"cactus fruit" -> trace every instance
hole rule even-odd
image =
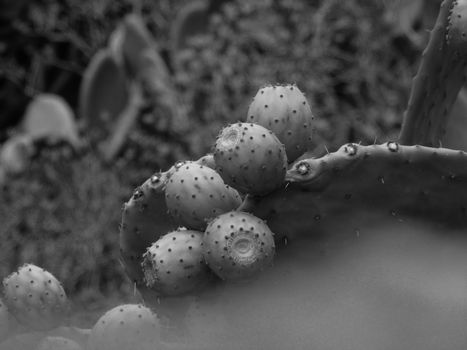
[[[20,127],[21,132],[28,135],[34,140],[44,140],[53,143],[64,141],[68,143],[76,149],[79,149],[81,144],[79,137],[78,129],[74,113],[66,101],[60,96],[53,94],[47,94],[43,93],[38,95],[31,101],[27,107],[21,122]]]
[[[204,256],[208,265],[220,278],[230,281],[238,281],[248,279],[254,276],[259,272],[272,264],[273,259],[275,252],[274,235],[264,221],[246,212],[232,211],[221,215],[211,221],[205,231],[203,240],[204,244]]]
[[[197,291],[211,280],[212,275],[203,258],[203,236],[202,232],[192,230],[179,229],[170,232],[160,238],[149,247],[144,255],[142,263],[146,285],[162,296],[172,296],[185,295]]]
[[[87,347],[88,350],[131,350],[135,349],[144,350],[153,350],[159,348],[160,330],[160,324],[155,314],[148,308],[139,304],[124,304],[113,308],[102,315],[93,327],[89,336]]]
[[[226,183],[243,193],[248,193],[254,195],[264,195],[280,187],[284,184],[284,178],[287,168],[287,158],[284,146],[277,138],[273,132],[260,125],[252,123],[238,123],[227,126],[223,129],[217,139],[215,146],[214,159],[216,164],[216,168]]]
[[[98,133],[97,138],[104,137],[109,133],[108,126],[113,124],[109,122],[114,120],[124,109],[129,99],[129,92],[124,71],[114,57],[110,49],[100,49],[92,58],[84,73],[80,87],[79,96],[79,114],[81,118],[90,129],[90,131]]]
[[[276,192],[262,198],[248,198],[239,209],[250,211],[255,215],[266,220],[278,239],[307,235],[325,228],[327,222],[337,222],[342,215],[351,212],[365,212],[376,211],[387,213],[388,217],[397,220],[415,217],[422,217],[428,220],[454,226],[467,227],[467,192],[464,187],[467,180],[467,153],[460,151],[420,146],[403,146],[391,141],[385,144],[365,146],[354,144],[344,145],[337,151],[320,158],[303,159],[293,164],[287,172],[286,179],[289,184],[285,190]],[[358,227],[358,215],[355,219]]]
[[[241,203],[241,198],[236,190],[225,184],[220,175],[214,170],[208,167],[192,162],[185,162],[174,171],[167,183],[166,188],[166,201],[169,211],[173,217],[177,219],[179,224],[187,227],[191,229],[204,230],[207,224],[207,220],[228,211],[236,209]]]
[[[213,154],[205,154],[207,155],[203,156],[196,161],[199,164],[208,167],[212,169],[215,169],[216,167]]]
[[[68,316],[69,306],[67,297],[63,288],[59,281],[49,272],[32,264],[26,264],[3,280],[4,294],[4,301],[13,316],[23,325],[35,330],[48,330],[57,327]]]
[[[168,178],[169,172],[157,173],[153,175],[137,188],[130,199],[124,205],[120,230],[120,250],[126,272],[130,279],[138,285],[143,285],[143,273],[141,269],[142,256],[148,247],[162,235],[176,228],[176,225],[172,223],[165,201],[165,185]]]
[[[268,85],[260,88],[249,107],[247,115],[247,122],[256,123],[261,125],[273,131],[279,140],[285,145],[288,161],[292,162],[308,150],[311,144],[314,117],[309,104],[305,96],[296,85],[290,84],[285,85]]]
[[[429,42],[423,54],[420,66],[416,76],[413,81],[409,102],[404,118],[399,140],[403,144],[417,144],[436,147],[444,135],[447,121],[451,108],[462,85],[465,81],[465,69],[467,62],[465,55],[467,51],[467,42],[465,20],[467,13],[467,7],[465,1],[451,0],[443,0],[435,26],[431,34]]]
[[[85,350],[78,343],[72,340],[63,337],[53,336],[48,336],[42,339],[35,349],[36,350]]]

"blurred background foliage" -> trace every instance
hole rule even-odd
[[[168,168],[176,160],[197,158],[208,152],[223,125],[245,118],[249,103],[260,86],[269,83],[295,83],[306,94],[317,120],[315,137],[316,155],[322,152],[322,145],[332,150],[349,141],[366,143],[383,142],[397,137],[408,97],[412,78],[416,71],[421,52],[428,39],[440,2],[435,0],[245,0],[219,1],[209,20],[200,25],[204,30],[188,39],[174,54],[174,35],[177,15],[191,0],[98,0],[94,1],[58,0],[0,0],[0,144],[13,135],[29,101],[38,94],[45,92],[61,95],[76,112],[80,82],[84,71],[94,54],[108,43],[112,33],[127,13],[135,12],[141,15],[169,69],[177,93],[187,112],[188,131],[183,136],[157,133],[157,114],[144,115],[130,134],[123,151],[111,164],[103,162],[95,148],[90,146],[77,153],[63,151],[63,146],[47,147],[35,154],[29,168],[2,187],[0,203],[0,277],[4,277],[23,263],[30,262],[46,268],[62,281],[69,295],[79,304],[90,305],[110,296],[121,298],[131,296],[132,289],[119,262],[118,229],[123,202],[129,198],[134,188],[154,172]],[[85,140],[93,131],[82,127],[81,132]]]

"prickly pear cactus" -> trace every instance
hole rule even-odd
[[[166,202],[170,213],[177,221],[181,225],[193,229],[204,230],[207,224],[207,220],[228,211],[238,208],[242,201],[240,196],[236,190],[225,184],[220,175],[214,170],[210,168],[199,164],[195,162],[185,162],[180,164],[172,174],[167,182],[166,189]]]
[[[82,120],[84,120],[88,127],[90,132],[98,133],[101,137],[109,134],[108,125],[112,125],[111,121],[116,119],[124,109],[129,99],[129,90],[124,71],[110,50],[105,48],[98,51],[92,58],[84,73],[80,87],[79,96],[79,114]]]
[[[230,281],[237,281],[250,279],[255,276],[264,269],[271,266],[275,252],[274,235],[264,221],[248,213],[237,211],[233,211],[220,215],[211,221],[204,234],[204,256],[208,265],[220,278]]]
[[[54,336],[48,336],[41,340],[41,341],[34,350],[84,350],[83,347],[73,340],[62,337]]]
[[[36,96],[28,105],[20,125],[20,129],[23,134],[28,135],[34,140],[45,140],[46,142],[55,143],[62,141],[67,142],[76,149],[80,148],[81,143],[75,116],[74,112],[66,101],[61,97],[57,95],[44,93]]]
[[[171,219],[165,201],[165,185],[168,179],[169,172],[164,173],[156,173],[148,179],[139,187],[135,191],[130,199],[124,205],[120,230],[120,246],[121,254],[126,272],[132,281],[138,285],[142,285],[143,273],[141,269],[142,257],[148,247],[166,233],[175,229],[176,225]]]
[[[226,183],[243,193],[249,193],[255,195],[263,195],[276,189],[282,185],[287,167],[287,157],[284,145],[278,139],[271,131],[260,125],[252,123],[238,123],[227,126],[223,129],[217,139],[215,146],[214,157],[216,168]]]
[[[396,220],[405,220],[416,217],[453,226],[467,227],[467,193],[464,189],[467,181],[467,155],[464,151],[418,146],[404,146],[394,142],[379,145],[362,146],[357,144],[346,144],[337,151],[320,158],[311,158],[299,160],[290,167],[286,175],[287,187],[263,198],[249,199],[243,203],[242,209],[250,210],[256,215],[266,220],[279,239],[286,237],[291,238],[316,232],[326,228],[327,224],[352,212],[364,212],[379,211]],[[358,218],[354,228],[358,228]]]
[[[26,264],[3,280],[4,296],[4,301],[13,316],[23,325],[33,330],[49,330],[56,327],[62,323],[68,315],[69,309],[69,305],[67,297],[63,288],[58,280],[49,272],[32,264]]]
[[[170,33],[170,49],[173,62],[177,65],[179,56],[182,50],[185,49],[190,38],[203,33],[207,31],[209,23],[208,5],[208,1],[199,0],[195,1],[192,1],[188,3],[178,12],[173,22]]]
[[[202,232],[192,230],[178,229],[164,235],[151,245],[147,250],[143,257],[143,261],[142,265],[146,284],[158,294],[162,296],[174,296],[188,294],[192,293],[196,294],[212,280],[212,275],[203,258],[203,236]]]
[[[307,99],[297,86],[293,84],[287,84],[285,85],[267,85],[259,89],[248,109],[246,121],[259,124],[273,131],[280,141],[285,145],[288,161],[292,162],[308,150],[311,144],[314,117]]]
[[[141,68],[140,65],[140,59],[141,55],[145,50],[152,49],[157,49],[157,45],[151,34],[146,27],[142,17],[134,13],[133,13],[126,16],[123,21],[122,25],[124,29],[123,36],[121,40],[121,49],[128,72],[134,77],[138,75]]]
[[[465,79],[467,43],[466,27],[467,7],[466,2],[462,0],[443,0],[436,24],[431,33],[430,40],[423,54],[419,69],[413,81],[408,107],[405,114],[399,141],[403,144],[417,144],[438,147],[443,137],[451,108]]]
[[[88,350],[130,350],[134,349],[149,350],[158,349],[160,346],[160,326],[159,321],[154,313],[148,308],[139,304],[124,304],[113,308],[102,315],[93,327],[89,336],[87,347]]]
[[[8,177],[13,175],[17,175],[25,171],[30,163],[32,155],[34,154],[34,141],[30,135],[19,134],[11,137],[0,147],[0,185],[5,184]]]

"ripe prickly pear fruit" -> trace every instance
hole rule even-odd
[[[203,233],[198,231],[182,229],[178,229],[163,236],[149,247],[144,257],[142,265],[147,286],[155,291],[162,296],[174,296],[188,294],[195,292],[208,283],[212,277],[211,273],[203,258]]]
[[[21,324],[34,330],[49,330],[58,326],[67,317],[69,309],[68,299],[62,286],[58,280],[49,272],[32,264],[25,264],[16,271],[3,280],[4,294],[4,300],[11,313]]]
[[[209,168],[214,169],[216,168],[216,164],[215,163],[213,154],[210,153],[203,156],[196,161],[198,164],[209,167]]]
[[[257,123],[273,131],[279,140],[285,145],[288,161],[291,162],[307,151],[311,145],[314,118],[309,104],[305,96],[296,85],[289,84],[285,85],[268,85],[260,88],[249,107],[247,115],[247,122]]]
[[[217,139],[215,146],[214,158],[217,169],[225,182],[241,192],[256,195],[264,195],[280,187],[284,184],[284,179],[287,168],[287,158],[284,146],[278,139],[273,132],[260,125],[252,123],[237,123],[224,128]]]
[[[163,234],[176,228],[176,225],[172,223],[165,201],[165,186],[169,172],[157,173],[153,175],[137,188],[130,199],[124,205],[120,230],[120,250],[126,272],[130,279],[138,285],[143,285],[143,273],[141,268],[142,256],[150,245],[154,242]]]
[[[238,208],[241,203],[241,198],[237,191],[224,183],[220,175],[214,170],[206,166],[201,165],[195,162],[184,162],[177,167],[168,181],[166,187],[166,201],[169,211],[173,217],[177,219],[180,224],[191,229],[204,230],[207,224],[207,219],[215,217],[225,212]]]
[[[82,346],[73,340],[58,336],[47,336],[38,344],[35,350],[83,350]]]
[[[160,330],[160,324],[155,314],[148,308],[139,304],[124,304],[116,307],[108,311],[102,316],[101,316],[92,329],[88,339],[87,350],[131,350],[135,349],[142,350],[153,350],[159,348]]]
[[[274,235],[264,221],[251,214],[238,211],[234,211],[220,215],[211,221],[206,230],[203,237],[204,247],[204,257],[209,267],[222,279],[232,281],[236,281],[248,279],[254,276],[262,270],[271,265],[274,257],[275,251]]]

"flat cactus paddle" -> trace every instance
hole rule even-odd
[[[243,204],[241,208],[267,221],[268,225],[278,238],[308,235],[312,232],[325,230],[328,224],[343,217],[354,216],[353,222],[358,226],[358,221],[365,222],[367,213],[374,212],[385,213],[388,218],[401,221],[417,218],[452,226],[467,227],[467,153],[448,149],[419,146],[403,146],[393,142],[380,145],[362,146],[355,144],[344,145],[337,151],[317,159],[303,159],[294,163],[288,171],[286,176],[287,186],[262,198],[248,198]]]
[[[141,111],[144,105],[144,101],[141,90],[138,84],[133,84],[130,86],[128,102],[115,119],[113,126],[109,132],[110,134],[106,140],[100,146],[100,151],[105,161],[110,162],[119,154],[124,145],[128,135],[141,114]]]
[[[467,151],[467,90],[464,86],[459,93],[455,102],[451,110],[449,118],[449,122],[446,127],[446,132],[442,139],[442,146],[447,148],[460,150]]]
[[[170,46],[171,58],[176,68],[178,64],[178,57],[181,51],[187,48],[190,39],[196,36],[208,32],[210,16],[215,13],[220,11],[224,3],[231,2],[228,0],[211,0],[207,1],[203,0],[198,0],[196,1],[190,1],[177,13],[170,30]]]
[[[29,136],[34,141],[44,140],[51,143],[64,141],[71,145],[74,149],[79,149],[81,144],[79,137],[78,127],[76,121],[74,112],[66,101],[58,95],[44,93],[36,96],[28,105],[19,127],[22,133]]]
[[[98,134],[98,138],[107,136],[109,132],[109,125],[113,125],[112,121],[123,111],[129,99],[129,93],[125,75],[123,71],[112,53],[109,49],[101,49],[94,55],[84,73],[80,88],[79,99],[79,116],[88,127],[90,132]]]
[[[140,60],[142,52],[148,49],[153,49],[157,50],[157,44],[149,31],[146,27],[142,18],[136,14],[129,14],[124,19],[122,24],[123,28],[123,37],[121,40],[121,49],[127,70],[130,76],[135,77],[138,75],[141,69]]]
[[[439,14],[428,44],[423,54],[418,72],[413,81],[408,106],[405,114],[401,132],[399,138],[400,144],[417,144],[429,146],[439,146],[445,130],[450,111],[460,89],[465,80],[465,69],[467,62],[466,54],[467,48],[467,1],[461,0],[444,0],[441,6]]]

